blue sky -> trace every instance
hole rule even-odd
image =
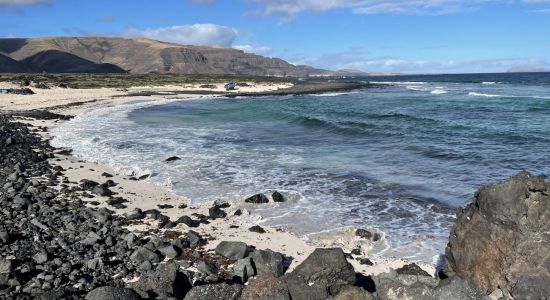
[[[489,72],[504,72],[510,70],[550,70],[550,0],[477,0],[469,1],[447,0],[279,0],[115,0],[0,0],[0,37],[86,36],[95,35],[130,37],[145,37],[171,42],[232,47],[267,56],[280,57],[292,63],[331,69],[355,69],[370,72],[433,73]]]

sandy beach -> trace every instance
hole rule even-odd
[[[102,108],[120,105],[136,100],[159,101],[174,99],[178,100],[219,97],[215,92],[224,92],[223,84],[218,84],[215,89],[202,89],[197,85],[185,87],[172,86],[154,87],[135,87],[124,90],[107,88],[95,89],[67,89],[61,88],[43,89],[33,89],[37,94],[24,96],[20,95],[0,95],[0,109],[11,111],[46,110],[65,115],[74,116]],[[203,224],[194,230],[207,237],[209,241],[204,250],[211,251],[222,241],[241,241],[261,249],[269,249],[283,253],[293,258],[289,268],[291,270],[309,256],[316,247],[341,247],[348,253],[357,248],[368,249],[369,242],[354,235],[355,228],[345,228],[315,239],[314,245],[306,243],[303,239],[280,228],[265,228],[268,233],[258,234],[247,229],[261,221],[259,216],[251,214],[244,207],[242,215],[234,216],[240,202],[227,209],[228,217],[224,219],[216,219],[207,224]],[[174,220],[184,215],[206,215],[213,202],[195,207],[178,208],[183,204],[188,204],[189,200],[174,194],[167,188],[142,181],[137,181],[127,174],[118,174],[110,167],[91,162],[83,161],[69,155],[57,154],[52,163],[66,170],[65,177],[76,186],[83,179],[101,182],[110,179],[118,184],[114,189],[119,197],[126,199],[125,208],[115,210],[119,214],[125,214],[137,208],[144,210],[157,209]],[[397,258],[393,259],[373,260],[374,265],[361,264],[360,260],[369,257],[368,250],[363,250],[361,254],[350,256],[349,262],[354,266],[355,270],[366,275],[376,275],[403,266],[409,262]],[[237,92],[256,93],[282,90],[291,87],[292,83],[262,83],[243,87]],[[48,130],[64,121],[56,120],[34,120],[30,118],[22,118],[34,127],[44,127],[43,137],[50,138]],[[133,225],[130,229],[139,232],[155,232],[162,235],[164,230],[159,230],[154,222]],[[107,203],[108,197],[95,196],[87,204],[92,207],[104,207],[112,209]],[[158,95],[148,97],[124,96],[130,93],[141,92],[154,92]],[[423,264],[420,266],[431,274],[435,274],[435,266]],[[185,224],[179,224],[170,231],[184,231],[189,229]],[[15,88],[11,83],[0,83],[0,88]],[[207,91],[212,95],[197,95],[190,92]],[[104,173],[112,174],[112,178],[105,178]],[[169,94],[162,96],[163,91]]]

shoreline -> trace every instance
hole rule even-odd
[[[211,209],[216,206],[214,202],[194,207],[183,207],[186,201],[162,187],[141,181],[123,174],[118,174],[109,167],[81,160],[73,156],[65,149],[52,148],[51,152],[39,152],[50,158],[44,161],[62,177],[59,184],[52,185],[53,190],[78,200],[83,209],[90,209],[108,214],[110,219],[119,219],[126,224],[120,228],[145,239],[156,238],[166,239],[189,236],[190,232],[196,232],[203,242],[185,257],[191,260],[180,269],[189,272],[201,272],[198,263],[203,260],[209,261],[214,265],[217,261],[220,272],[230,272],[231,264],[225,261],[220,262],[215,250],[221,242],[243,242],[255,249],[268,249],[283,254],[288,259],[285,264],[285,272],[290,273],[318,248],[307,244],[303,239],[279,228],[263,227],[265,233],[252,232],[248,229],[257,224],[258,218],[244,210],[240,216],[235,216],[235,208],[223,206],[224,217],[212,219]],[[31,116],[24,116],[26,112],[22,110],[20,115],[15,113],[13,122],[21,124],[32,132],[39,134],[41,142],[49,146],[49,130],[60,123],[66,121],[66,116],[48,112],[32,111]],[[350,254],[351,248],[344,252],[353,270],[364,276],[373,276],[403,267],[409,262],[399,259],[389,259],[371,262],[362,254]],[[87,182],[111,182],[106,189],[109,193],[101,197],[101,193],[84,187]],[[176,220],[187,215],[200,226],[188,226]],[[124,280],[128,283],[138,282],[146,273]],[[143,216],[128,223],[129,218],[138,211],[143,212]],[[106,203],[112,200],[127,207],[118,209]],[[420,265],[431,274],[435,276],[435,270],[432,266]],[[198,255],[200,261],[188,256]],[[327,244],[323,248],[336,246]]]
[[[300,237],[280,227],[260,226],[268,232],[261,234],[251,232],[247,229],[258,224],[262,221],[260,216],[251,213],[245,208],[239,207],[239,204],[231,203],[232,206],[226,209],[228,217],[223,219],[211,220],[209,224],[202,224],[196,228],[180,225],[169,229],[183,232],[192,229],[209,238],[209,242],[205,247],[205,251],[212,251],[219,242],[230,240],[244,242],[262,249],[270,249],[274,251],[284,253],[294,259],[289,266],[289,271],[302,262],[318,247],[324,248],[337,247],[344,249],[348,256],[348,260],[353,266],[356,271],[366,275],[378,275],[414,262],[430,274],[436,274],[436,266],[400,258],[383,258],[368,260],[375,264],[362,264],[362,260],[369,258],[368,250],[360,253],[350,254],[364,246],[368,249],[371,241],[354,235],[357,228],[345,227],[311,235],[318,236],[314,240],[307,242],[304,237]],[[72,182],[78,183],[84,180],[100,181],[111,180],[117,184],[114,197],[121,197],[128,201],[123,203],[126,208],[115,208],[107,203],[113,197],[104,197],[98,196],[85,200],[88,207],[109,209],[120,215],[129,214],[138,208],[143,211],[156,209],[174,221],[185,215],[202,218],[209,215],[209,210],[214,204],[214,200],[194,206],[190,206],[183,209],[178,208],[182,204],[188,205],[189,199],[176,195],[167,187],[136,179],[134,176],[118,172],[110,166],[82,160],[69,154],[56,154],[56,158],[50,163],[65,170],[64,175]],[[22,116],[22,121],[33,126],[39,126],[47,130],[42,135],[45,141],[50,141],[51,137],[49,131],[54,127],[67,120],[60,119],[46,121],[32,120]],[[128,227],[130,231],[143,233],[154,232],[163,235],[158,230],[156,221]],[[78,111],[78,114],[89,112],[111,106],[98,105],[84,112]],[[127,102],[117,103],[112,107],[136,100],[128,97]],[[190,97],[186,99],[174,99],[174,101],[196,100],[196,98]],[[242,210],[242,215],[234,216],[235,210]],[[159,205],[168,205],[173,207],[159,208]],[[58,148],[63,153],[67,152],[62,148]],[[103,176],[106,172],[110,177]],[[255,206],[260,208],[262,203]],[[156,100],[165,100],[160,98]]]
[[[338,243],[312,246],[294,235],[275,227],[257,228],[258,218],[231,204],[215,202],[188,208],[186,199],[177,196],[161,186],[150,184],[132,175],[118,174],[107,166],[81,160],[73,156],[70,150],[50,146],[49,130],[77,115],[106,107],[113,107],[141,99],[132,96],[114,97],[119,91],[108,89],[76,90],[56,89],[36,96],[0,96],[1,104],[0,126],[0,198],[0,298],[41,298],[106,299],[124,294],[126,299],[156,298],[199,299],[211,297],[225,297],[233,299],[424,299],[520,299],[524,295],[539,299],[550,293],[544,282],[549,276],[544,266],[548,264],[547,225],[543,220],[547,217],[550,186],[542,177],[523,172],[505,181],[481,187],[470,204],[458,210],[442,262],[443,270],[395,259],[370,262],[367,255]],[[346,228],[340,238],[353,240],[370,239],[373,233]],[[196,99],[196,95],[185,95],[184,88],[175,100]],[[172,98],[172,94],[147,98],[155,102]],[[141,88],[141,90],[162,92],[163,88]]]

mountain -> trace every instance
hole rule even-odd
[[[17,61],[7,56],[3,55],[0,54],[0,73],[22,73],[31,72],[32,70],[25,64]]]
[[[264,57],[259,55],[247,53],[237,49],[199,46],[188,46],[140,38],[133,39],[102,37],[54,37],[50,38],[12,39],[0,39],[0,53],[13,59],[39,72],[43,71],[60,73],[77,72],[96,73],[100,72],[111,73],[126,72],[138,74],[152,73],[173,74],[227,74],[261,76],[293,76],[297,77],[322,74],[330,74],[331,71],[317,69],[306,66],[295,66],[281,59]]]
[[[21,63],[33,67],[33,69],[50,73],[125,73],[125,70],[113,64],[97,63],[84,59],[72,54],[55,50],[46,50],[21,60]]]

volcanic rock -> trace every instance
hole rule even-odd
[[[236,260],[244,258],[248,255],[248,246],[245,242],[225,241],[221,241],[215,249],[216,253],[229,259]]]
[[[230,285],[226,283],[220,283],[218,284],[211,284],[196,286],[189,291],[185,297],[185,300],[236,300],[240,297],[243,287],[242,285],[236,284]]]
[[[280,192],[276,191],[272,193],[272,198],[274,202],[285,202],[285,198],[284,197]]]
[[[126,288],[120,288],[108,286],[99,287],[91,291],[86,295],[85,300],[105,300],[107,299],[112,300],[138,300],[142,299],[138,293],[133,290]]]
[[[245,199],[245,202],[248,203],[256,203],[254,204],[268,203],[269,201],[269,199],[263,194],[257,194]]]
[[[449,276],[456,275],[472,283],[485,293],[489,293],[499,288],[511,294],[514,298],[527,299],[540,299],[550,295],[550,237],[550,184],[541,177],[537,177],[525,172],[521,172],[504,182],[484,186],[476,192],[473,202],[458,212],[456,221],[452,229],[446,252],[446,270]]]
[[[284,273],[284,256],[280,253],[269,250],[256,250],[249,255],[252,260],[256,270],[257,275],[268,273],[272,274],[276,277],[281,277]]]
[[[243,300],[269,299],[272,300],[291,300],[290,293],[285,281],[281,278],[277,278],[270,273],[265,273],[250,281],[248,285],[244,289],[240,299]]]

